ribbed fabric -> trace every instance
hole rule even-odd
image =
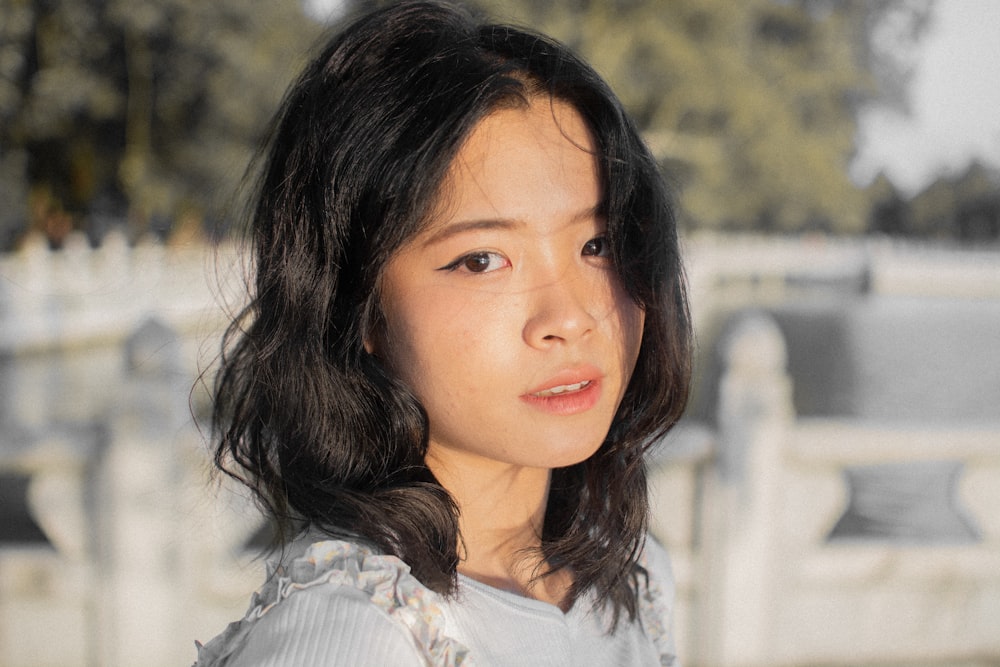
[[[478,665],[502,666],[541,665],[548,667],[632,667],[650,665],[679,665],[674,658],[671,611],[666,606],[659,610],[662,626],[670,633],[659,646],[640,622],[630,623],[623,617],[614,635],[607,634],[608,615],[592,611],[593,598],[580,599],[566,614],[553,605],[500,590],[461,576],[458,596],[443,607],[449,636],[468,646]],[[647,546],[647,558],[651,578],[656,580],[671,606],[674,592],[672,576],[666,554],[660,546],[651,541]],[[659,650],[668,646],[668,654],[664,657]]]
[[[272,609],[258,621],[241,650],[230,658],[229,664],[240,667],[324,667],[346,665],[362,667],[412,666],[416,667],[425,665],[410,633],[377,607],[360,591],[342,586],[322,586],[293,595]]]
[[[254,598],[247,616],[200,649],[197,667],[414,667],[428,665],[439,667],[514,667],[531,666],[558,667],[676,665],[672,630],[673,579],[665,550],[648,539],[642,562],[648,574],[639,592],[640,614],[636,623],[622,617],[614,634],[608,634],[608,614],[593,610],[593,599],[582,598],[565,614],[556,606],[500,590],[460,575],[457,595],[445,600],[420,584],[398,558],[374,553],[367,547],[341,540],[318,540],[306,536],[289,551],[287,559]]]
[[[590,665],[601,667],[655,665],[661,664],[656,648],[638,624],[630,624],[624,619],[614,635],[606,634],[603,615],[592,613],[587,602],[581,601],[565,615],[556,607],[484,587],[476,582],[464,581],[459,599],[445,610],[451,635],[470,648],[478,663],[484,665],[543,665],[547,667],[576,667]]]

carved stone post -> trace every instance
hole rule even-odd
[[[720,667],[768,664],[771,647],[775,584],[781,565],[776,541],[783,485],[782,451],[794,416],[790,380],[786,373],[786,349],[782,334],[771,318],[761,314],[742,315],[722,342],[723,372],[720,384],[717,420],[719,432],[716,465],[706,478],[703,590],[699,628],[699,663]]]
[[[117,406],[110,419],[110,441],[101,472],[99,529],[103,539],[99,558],[104,588],[101,603],[104,631],[109,639],[103,646],[102,665],[154,664],[171,653],[178,641],[173,626],[182,529],[177,523],[176,498],[181,463],[177,446],[190,420],[186,403],[186,375],[180,365],[180,340],[176,333],[156,319],[147,319],[125,341],[123,374]]]

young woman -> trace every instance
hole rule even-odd
[[[510,27],[478,24],[463,11],[436,3],[404,2],[360,18],[333,38],[292,87],[276,120],[251,214],[255,280],[249,306],[230,331],[216,387],[217,464],[253,489],[279,530],[281,558],[243,620],[200,649],[198,665],[614,665],[675,664],[671,629],[672,581],[665,552],[648,536],[644,453],[681,416],[688,390],[690,330],[673,212],[655,163],[612,92],[593,70],[552,40]]]

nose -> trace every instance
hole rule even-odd
[[[602,301],[599,286],[592,280],[571,271],[548,280],[533,288],[528,295],[528,312],[523,331],[523,338],[528,345],[541,349],[572,342],[585,337],[596,327],[597,320],[594,314]]]

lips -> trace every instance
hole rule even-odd
[[[522,395],[522,399],[530,405],[547,413],[559,415],[570,415],[587,411],[596,405],[601,395],[601,381],[603,374],[597,367],[585,366],[559,372],[540,385]]]

